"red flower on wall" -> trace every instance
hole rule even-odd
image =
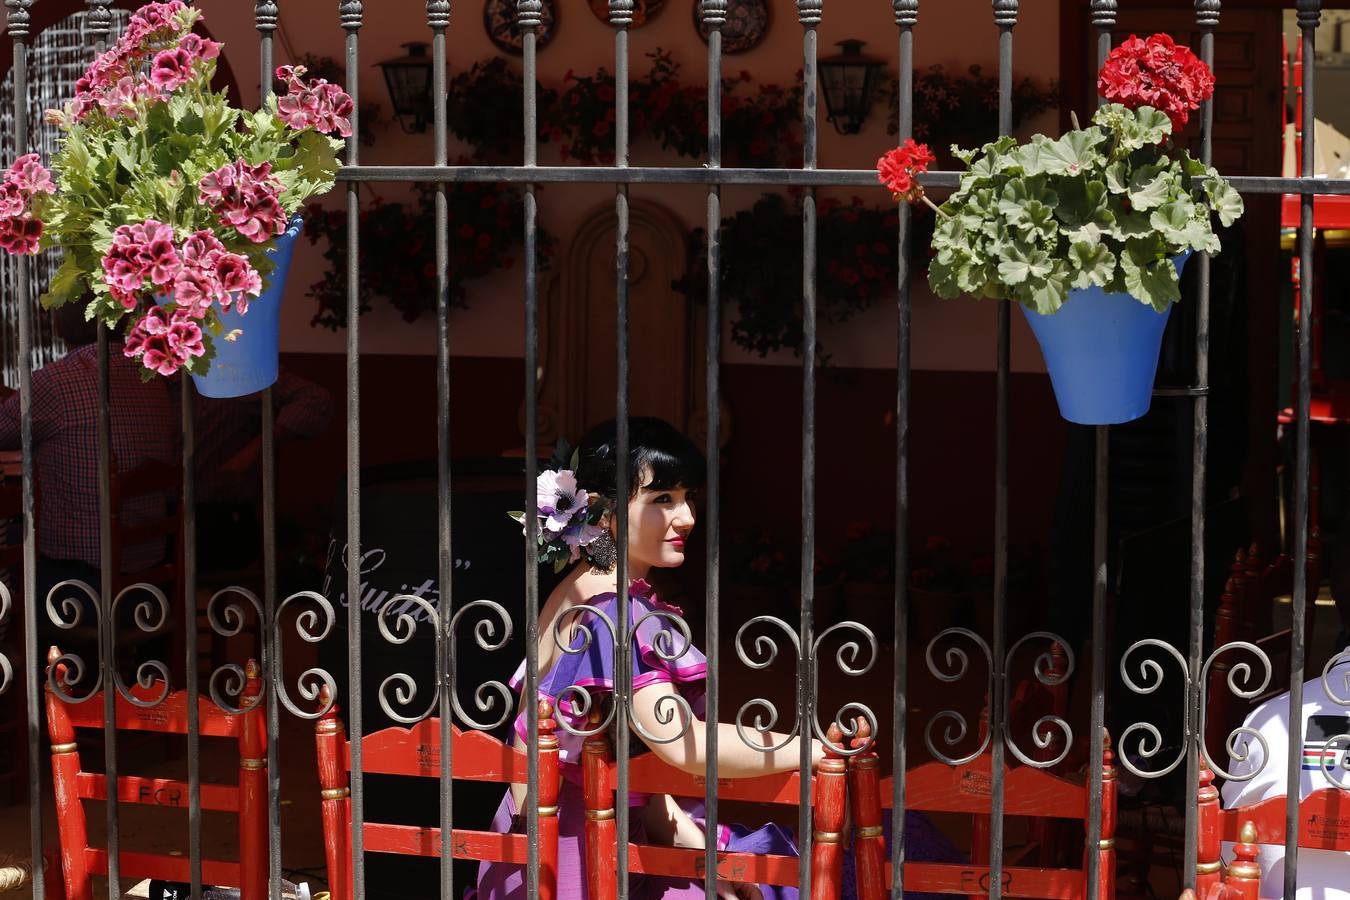
[[[1212,96],[1215,82],[1211,69],[1188,48],[1176,44],[1169,35],[1160,33],[1141,39],[1133,35],[1112,51],[1101,71],[1097,89],[1106,100],[1134,109],[1144,105],[1163,111],[1171,120],[1175,134],[1187,123],[1190,112],[1198,109],[1202,102]]]

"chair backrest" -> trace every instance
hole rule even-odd
[[[616,767],[608,735],[602,732],[588,737],[583,745],[583,789],[586,809],[585,842],[587,887],[590,900],[614,900],[617,894],[617,836],[615,818]],[[847,798],[845,761],[829,752],[812,778],[811,794],[814,813],[811,897],[815,900],[837,900],[841,893],[843,854],[841,841]],[[706,780],[668,765],[653,752],[629,760],[629,788],[633,793],[660,794],[701,801],[705,798]],[[718,852],[717,876],[733,882],[793,886],[798,884],[799,861],[797,856]],[[705,870],[705,850],[629,842],[629,873],[670,877],[702,882]],[[719,799],[800,808],[801,776],[793,772],[753,778],[718,779],[716,793]],[[836,724],[828,733],[831,742],[842,747],[842,734]]]
[[[172,692],[151,707],[137,706],[118,693],[115,697],[115,727],[119,730],[187,734],[188,703],[196,702],[201,736],[237,739],[240,754],[238,785],[200,785],[201,808],[239,814],[240,861],[202,860],[202,879],[208,884],[240,888],[241,900],[267,900],[266,734],[262,706],[256,702],[263,686],[257,664],[250,660],[245,667],[245,684],[241,696],[246,712],[230,715],[204,697],[190,698],[184,691]],[[79,703],[66,702],[47,684],[46,711],[50,742],[63,875],[68,900],[92,900],[92,876],[107,874],[107,850],[89,846],[82,800],[107,800],[110,788],[106,775],[82,771],[76,739],[76,728],[103,729],[105,720],[102,691]],[[115,785],[117,802],[188,809],[188,784],[170,779],[118,775]],[[186,857],[124,851],[118,856],[122,877],[190,881],[190,863]],[[157,684],[147,688],[137,683],[130,692],[138,701],[149,702],[158,698],[163,688]],[[48,653],[48,667],[57,666],[56,679],[64,679],[64,664],[58,664],[59,652],[54,646]]]
[[[987,753],[956,767],[936,760],[916,767],[906,774],[906,809],[921,812],[988,814],[992,792],[992,757]],[[858,861],[861,900],[887,896],[891,875],[879,832],[881,810],[891,808],[893,778],[877,779],[875,755],[865,754],[850,759],[851,786],[859,844]],[[1085,821],[1088,817],[1088,792],[1086,784],[1068,781],[1031,766],[1004,769],[1004,815]],[[904,888],[908,891],[974,895],[988,893],[989,866],[906,861]],[[1088,896],[1086,869],[1004,866],[1002,876],[1004,891],[1014,896],[1077,898]],[[1108,900],[1115,895],[1115,836],[1117,801],[1114,758],[1108,737],[1104,736],[1102,816],[1098,896]],[[861,797],[876,797],[865,804]]]
[[[319,702],[329,708],[316,724],[316,740],[327,867],[331,900],[349,900],[353,897],[352,879],[350,778],[352,749],[336,707],[324,688]],[[410,727],[390,727],[361,738],[362,773],[439,778],[441,763],[440,718],[428,718]],[[557,894],[559,753],[551,702],[540,700],[537,711],[539,726],[539,847],[541,900],[553,900]],[[481,731],[462,731],[452,725],[452,777],[457,780],[524,785],[528,780],[528,756]],[[363,847],[368,852],[439,858],[444,843],[439,827],[363,822]],[[526,865],[528,852],[527,835],[454,828],[450,842],[453,858]]]
[[[1218,656],[1210,670],[1205,740],[1213,750],[1225,747],[1229,735],[1238,727],[1249,712],[1268,700],[1289,690],[1289,662],[1292,646],[1292,629],[1271,632],[1275,599],[1293,593],[1293,560],[1285,554],[1278,554],[1273,561],[1266,562],[1255,543],[1247,551],[1238,550],[1216,614],[1214,646],[1219,647],[1239,639],[1254,643],[1271,661],[1271,679],[1263,691],[1250,699],[1240,698],[1227,689],[1225,682],[1233,665],[1242,661],[1250,661],[1250,656],[1231,653]],[[1319,536],[1314,532],[1309,535],[1306,580],[1308,595],[1305,654],[1309,653],[1313,632],[1314,600],[1321,575]]]
[[[1263,835],[1262,840],[1272,839],[1259,829],[1250,815],[1251,807],[1225,811],[1220,809],[1219,792],[1213,785],[1214,774],[1202,758],[1200,762],[1199,788],[1196,800],[1198,829],[1196,886],[1192,900],[1259,900],[1259,889],[1262,875],[1256,845],[1258,832]],[[1219,850],[1223,839],[1235,842],[1235,861],[1224,870]],[[1284,797],[1279,799],[1279,831],[1283,835],[1284,815]],[[1231,820],[1234,825],[1231,835],[1223,833]],[[1241,822],[1235,819],[1241,813]]]

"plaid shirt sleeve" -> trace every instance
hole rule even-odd
[[[40,368],[32,376],[32,398],[33,440],[35,445],[51,436],[59,428],[61,403],[58,381]],[[16,392],[0,402],[0,450],[10,451],[21,449],[20,414],[20,395]]]
[[[321,435],[327,427],[331,418],[333,405],[332,398],[327,390],[301,377],[287,373],[281,373],[274,388],[274,401],[278,405],[276,427],[295,437],[312,438]]]

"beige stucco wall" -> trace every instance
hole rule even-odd
[[[917,369],[992,370],[994,362],[995,304],[936,300],[920,285],[914,296],[914,358]],[[474,356],[520,356],[523,280],[519,268],[469,284],[470,308],[452,313],[452,352]],[[997,36],[987,0],[947,0],[924,6],[916,33],[916,61],[920,66],[939,63],[958,68],[977,62],[993,68]],[[401,42],[427,39],[423,4],[412,0],[366,2],[366,22],[361,31],[361,95],[390,109],[377,61],[402,54]],[[585,0],[562,0],[557,39],[539,55],[541,81],[558,83],[569,68],[584,72],[613,64],[612,31],[593,17]],[[847,37],[868,38],[867,52],[887,58],[893,71],[897,54],[891,4],[882,0],[831,0],[819,30],[822,55],[834,51],[834,42]],[[314,52],[342,58],[343,34],[336,20],[337,0],[283,0],[275,63],[290,62],[290,53]],[[669,0],[660,15],[631,35],[633,69],[642,71],[646,53],[658,47],[672,51],[689,81],[699,80],[707,50],[692,27],[691,0]],[[302,240],[296,254],[284,316],[283,349],[292,352],[343,352],[345,336],[309,327],[314,305],[304,292],[322,270],[318,249]],[[880,302],[870,311],[823,334],[836,365],[890,368],[895,352],[893,306]],[[760,82],[789,83],[801,65],[801,32],[791,0],[774,0],[774,20],[766,40],[752,52],[726,59],[727,70],[749,69]],[[214,34],[221,40],[248,102],[257,102],[258,49],[251,18],[236,0],[199,0]],[[1058,3],[1025,4],[1017,32],[1015,70],[1044,82],[1059,76]],[[387,303],[362,318],[362,350],[378,353],[434,353],[434,326],[429,319],[406,325]],[[890,143],[880,104],[860,135],[840,137],[821,115],[820,164],[826,167],[869,168]],[[541,224],[564,239],[582,217],[607,201],[605,188],[556,186],[541,192]],[[497,53],[482,28],[482,0],[458,0],[453,5],[449,61],[453,72]],[[361,148],[362,162],[376,164],[431,162],[432,135],[406,135],[394,124],[380,130],[376,146]],[[633,191],[660,201],[691,226],[704,222],[703,194],[698,188],[676,187]],[[1014,369],[1040,370],[1040,355],[1019,316],[1015,316]],[[643,142],[634,148],[634,162],[692,165]],[[725,214],[751,204],[760,191],[730,188],[724,195]],[[726,362],[760,362],[727,341]],[[398,196],[397,186],[378,186],[384,197]],[[335,191],[325,202],[340,205],[343,192]],[[557,161],[546,146],[540,162]],[[1054,115],[1035,125],[1054,128]],[[879,189],[869,202],[885,201]],[[791,363],[790,356],[768,362]],[[463,149],[451,145],[452,158]]]

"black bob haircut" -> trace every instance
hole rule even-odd
[[[657,490],[680,488],[695,490],[703,487],[706,480],[706,459],[692,441],[664,420],[650,417],[629,417],[628,466],[630,500],[642,488]],[[617,420],[611,420],[593,428],[583,439],[578,448],[578,483],[583,490],[595,492],[613,501],[616,497],[617,455]],[[651,479],[644,485],[641,480],[648,473]]]

